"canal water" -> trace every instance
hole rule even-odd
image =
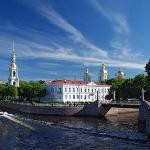
[[[68,150],[81,150],[79,149],[88,150],[94,149],[101,150],[119,150],[117,149],[124,150],[128,149],[132,150],[146,150],[150,149],[150,143],[146,136],[146,135],[137,132],[137,124],[138,114],[136,113],[125,114],[104,118],[80,117],[55,117],[35,116],[19,114],[1,113],[0,116],[0,150],[63,150],[61,149]]]

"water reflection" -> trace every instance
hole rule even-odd
[[[30,119],[42,121],[46,121],[45,122],[54,124],[59,125],[64,125],[72,127],[82,128],[86,128],[91,129],[91,128],[103,130],[132,130],[137,131],[137,127],[138,113],[130,113],[128,114],[124,114],[116,116],[105,117],[101,118],[87,117],[68,117],[50,116],[44,116],[26,115],[19,115],[20,118],[27,119],[27,118]]]

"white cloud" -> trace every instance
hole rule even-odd
[[[145,63],[146,62],[139,63],[136,61],[131,61],[133,60],[128,61],[128,59],[127,59],[130,53],[130,52],[124,50],[124,54],[121,50],[122,53],[120,54],[118,50],[116,53],[115,58],[105,58],[99,57],[99,52],[97,51],[92,52],[88,52],[82,55],[78,54],[74,49],[71,49],[57,43],[53,43],[49,45],[41,44],[38,43],[40,42],[36,42],[31,40],[24,39],[23,37],[14,37],[18,39],[14,40],[17,41],[16,46],[17,55],[20,59],[25,61],[27,59],[35,59],[40,58],[45,59],[50,62],[52,61],[50,60],[62,60],[76,63],[83,64],[90,66],[98,66],[102,63],[106,63],[109,66],[123,66],[127,68],[131,68],[144,69]],[[122,47],[118,41],[111,42],[111,43],[114,48],[119,50]],[[0,44],[4,42],[5,40],[5,42],[3,46],[7,45],[6,42],[7,40],[8,42],[8,37],[0,37]],[[4,52],[2,51],[0,51],[0,54]],[[8,49],[11,50],[11,47]],[[4,48],[2,47],[2,49],[6,49]],[[33,32],[29,33],[32,34],[32,33]]]
[[[110,43],[111,47],[113,48],[112,57],[116,58],[121,59],[132,61],[139,61],[137,62],[143,61],[143,57],[142,53],[137,50],[132,49],[128,41],[129,40],[125,40],[121,38],[120,39],[119,38],[112,40]]]
[[[107,51],[104,50],[98,47],[93,44],[87,39],[84,36],[79,30],[72,25],[57,12],[49,5],[45,3],[41,2],[38,1],[37,5],[34,0],[34,5],[30,5],[31,3],[30,4],[26,3],[27,4],[31,6],[41,15],[46,18],[51,22],[49,23],[52,23],[63,30],[70,34],[69,36],[74,42],[84,45],[85,47],[86,48],[92,51],[95,51],[99,53],[99,56],[104,57],[108,57],[108,55]]]
[[[138,59],[134,60],[132,59],[135,56],[131,52],[130,48],[127,46],[123,46],[128,44],[127,43],[123,44],[122,45],[120,41],[114,41],[110,44],[115,50],[112,56],[112,53],[109,53],[105,50],[103,50],[94,45],[83,36],[83,34],[72,25],[52,8],[49,6],[43,5],[39,5],[38,12],[42,16],[46,17],[49,21],[65,31],[71,36],[74,41],[83,45],[85,47],[81,49],[82,53],[78,53],[75,48],[68,48],[68,46],[64,44],[59,44],[52,40],[48,36],[43,33],[44,34],[33,34],[37,32],[36,31],[29,28],[28,29],[28,30],[18,28],[20,27],[13,26],[13,28],[9,28],[9,30],[14,31],[17,33],[19,32],[26,37],[14,35],[12,36],[17,39],[16,49],[17,53],[18,56],[23,60],[32,58],[33,59],[40,58],[44,59],[49,62],[51,62],[51,60],[62,60],[77,63],[83,64],[87,64],[89,66],[99,66],[101,62],[102,63],[106,63],[109,66],[123,66],[129,68],[145,69],[144,68],[145,64],[145,60],[141,63]],[[126,25],[123,27],[120,22],[118,26],[120,26],[123,32],[127,32],[126,29]],[[10,37],[8,34],[4,41],[8,41]],[[43,41],[43,36],[48,41],[46,44],[44,40]],[[29,36],[33,38],[31,39],[25,38]],[[4,38],[1,35],[0,40]],[[81,45],[77,44],[77,48]],[[105,14],[105,10],[103,15],[108,15],[106,14],[108,13]],[[128,57],[132,58],[130,59],[129,61]],[[91,50],[87,50],[87,48],[89,49]],[[7,44],[7,42],[4,43]],[[11,46],[10,49],[11,51]],[[1,55],[1,50],[0,53]]]
[[[90,0],[90,2],[95,9],[99,12],[111,22],[113,26],[114,31],[118,33],[129,33],[130,31],[128,25],[127,18],[126,20],[125,16],[119,13],[114,12],[109,9],[109,10],[104,8],[98,0]]]
[[[70,50],[68,51],[64,48],[60,49],[53,49],[53,52],[45,51],[44,50],[40,51],[40,49],[35,55],[35,52],[31,49],[26,50],[24,53],[21,53],[21,57],[25,57],[30,58],[28,57],[35,58],[43,58],[53,60],[62,60],[77,63],[84,64],[90,66],[98,66],[102,63],[104,63],[108,65],[109,66],[122,66],[128,68],[134,68],[143,70],[146,62],[141,63],[124,60],[123,61],[121,60],[106,58],[108,59],[101,59],[97,57],[88,56],[90,57],[85,56],[81,56],[75,53],[73,49],[72,52]],[[64,50],[65,49],[65,52]]]
[[[86,39],[80,31],[70,24],[59,14],[51,7],[47,7],[43,5],[43,7],[40,6],[41,11],[39,12],[54,24],[67,32],[71,34],[71,37],[75,42],[83,44],[88,48],[94,50],[98,51],[101,55],[101,56],[105,56],[105,57],[107,56],[107,52],[98,47],[94,45]]]

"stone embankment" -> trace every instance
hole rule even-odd
[[[34,104],[16,103],[15,101],[15,103],[7,101],[0,101],[0,109],[4,108],[4,110],[10,109],[13,110],[24,113],[34,114],[39,115],[49,115],[66,116],[97,116],[95,117],[104,116],[117,115],[125,113],[129,113],[138,112],[138,108],[127,108],[121,107],[123,108],[112,107],[108,105],[104,105],[100,103],[97,102],[97,101],[83,105],[73,106],[46,106]]]
[[[98,114],[98,109],[96,109],[97,103],[93,103],[84,105],[74,106],[49,106],[39,105],[35,103],[34,104],[24,103],[20,103],[5,101],[0,101],[0,108],[9,109],[24,113],[26,113],[38,115],[49,115],[66,116],[71,116],[75,115],[80,116],[97,116]]]
[[[139,110],[139,130],[146,133],[150,138],[150,102],[143,100],[141,103]]]

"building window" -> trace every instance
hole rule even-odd
[[[54,92],[54,88],[52,88],[51,91]]]
[[[65,92],[67,92],[67,88],[65,88]]]
[[[82,93],[82,89],[81,87],[81,91]]]
[[[81,98],[82,100],[82,96],[81,94]]]
[[[65,95],[65,99],[69,98],[67,97],[69,96]]]
[[[79,91],[78,87],[77,89],[77,93]]]
[[[86,94],[85,97],[84,99],[86,99]]]
[[[93,88],[92,91],[93,93]]]
[[[71,92],[71,88],[69,88],[69,92]]]
[[[16,72],[14,70],[13,72],[13,77],[17,76],[16,75]]]
[[[85,91],[86,93],[86,88]]]
[[[77,95],[77,99],[79,99],[79,95]]]
[[[90,99],[90,95],[88,95],[88,99]]]
[[[88,89],[88,92],[90,92],[90,89]]]
[[[73,95],[73,99],[75,99],[75,95]]]
[[[73,92],[75,92],[75,88],[73,88]]]
[[[71,99],[71,95],[69,95],[69,99]]]
[[[61,93],[62,92],[60,87],[59,89],[58,87],[58,92]]]

